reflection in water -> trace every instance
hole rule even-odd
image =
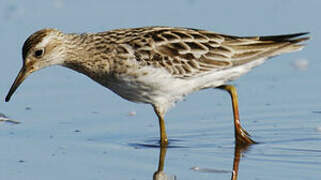
[[[160,146],[159,160],[158,167],[157,171],[155,172],[153,176],[153,180],[176,180],[176,176],[167,176],[164,172],[165,160],[167,149],[167,147],[164,147]]]
[[[235,146],[234,154],[233,167],[232,175],[231,180],[237,180],[239,167],[240,160],[243,153],[244,152],[248,149],[249,145],[247,144],[242,144],[236,143]]]
[[[166,175],[164,171],[165,163],[165,159],[167,148],[168,147],[158,147],[160,148],[159,159],[158,167],[157,171],[153,174],[153,180],[175,180],[177,179],[176,176],[170,176]],[[233,168],[232,173],[231,180],[237,180],[238,174],[239,164],[243,153],[248,149],[249,145],[236,143],[235,146],[234,153]]]

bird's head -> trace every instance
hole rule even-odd
[[[36,71],[52,65],[61,64],[64,62],[64,51],[65,51],[63,39],[64,39],[64,34],[58,30],[52,29],[44,29],[39,31],[38,31],[31,35],[25,42],[22,49],[23,65],[5,99],[6,102],[8,102],[15,91],[24,80],[27,76]]]

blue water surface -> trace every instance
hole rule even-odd
[[[16,124],[0,122],[0,179],[13,180],[23,179],[37,180],[76,179],[80,180],[97,179],[122,179],[137,180],[151,179],[158,166],[160,148],[156,147],[158,138],[158,122],[150,105],[135,104],[122,99],[110,91],[94,82],[85,76],[62,67],[51,67],[30,75],[14,95],[9,103],[5,103],[4,99],[17,73],[22,65],[21,48],[24,41],[32,33],[42,28],[51,27],[67,32],[97,32],[120,28],[161,25],[199,28],[234,35],[265,35],[304,32],[309,31],[312,37],[303,51],[275,57],[246,75],[231,83],[238,87],[241,119],[243,125],[260,144],[251,146],[242,155],[239,167],[239,180],[292,179],[321,179],[321,83],[320,79],[321,65],[320,55],[321,33],[320,13],[321,1],[272,0],[268,1],[214,1],[210,0],[202,1],[191,0],[135,1],[70,1],[64,0],[36,1],[0,0],[0,53],[0,112],[22,123]],[[234,135],[230,99],[227,93],[211,89],[192,94],[168,113],[166,119],[171,148],[167,149],[164,172],[168,177],[187,180],[230,179],[234,156]],[[306,65],[306,69],[297,68],[302,62]]]

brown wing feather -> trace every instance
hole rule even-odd
[[[183,78],[188,77],[209,71],[213,71],[240,65],[253,61],[259,58],[274,56],[282,53],[289,52],[302,48],[301,42],[308,39],[308,37],[296,38],[307,33],[302,33],[274,36],[250,37],[240,37],[220,34],[202,30],[182,28],[158,27],[148,27],[150,28],[135,29],[135,32],[127,31],[127,43],[134,48],[136,60],[144,64],[159,67],[163,67],[176,77]]]

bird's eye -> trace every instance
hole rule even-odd
[[[44,53],[44,49],[38,49],[40,50],[36,50],[34,54],[35,57],[38,58],[42,57]]]

